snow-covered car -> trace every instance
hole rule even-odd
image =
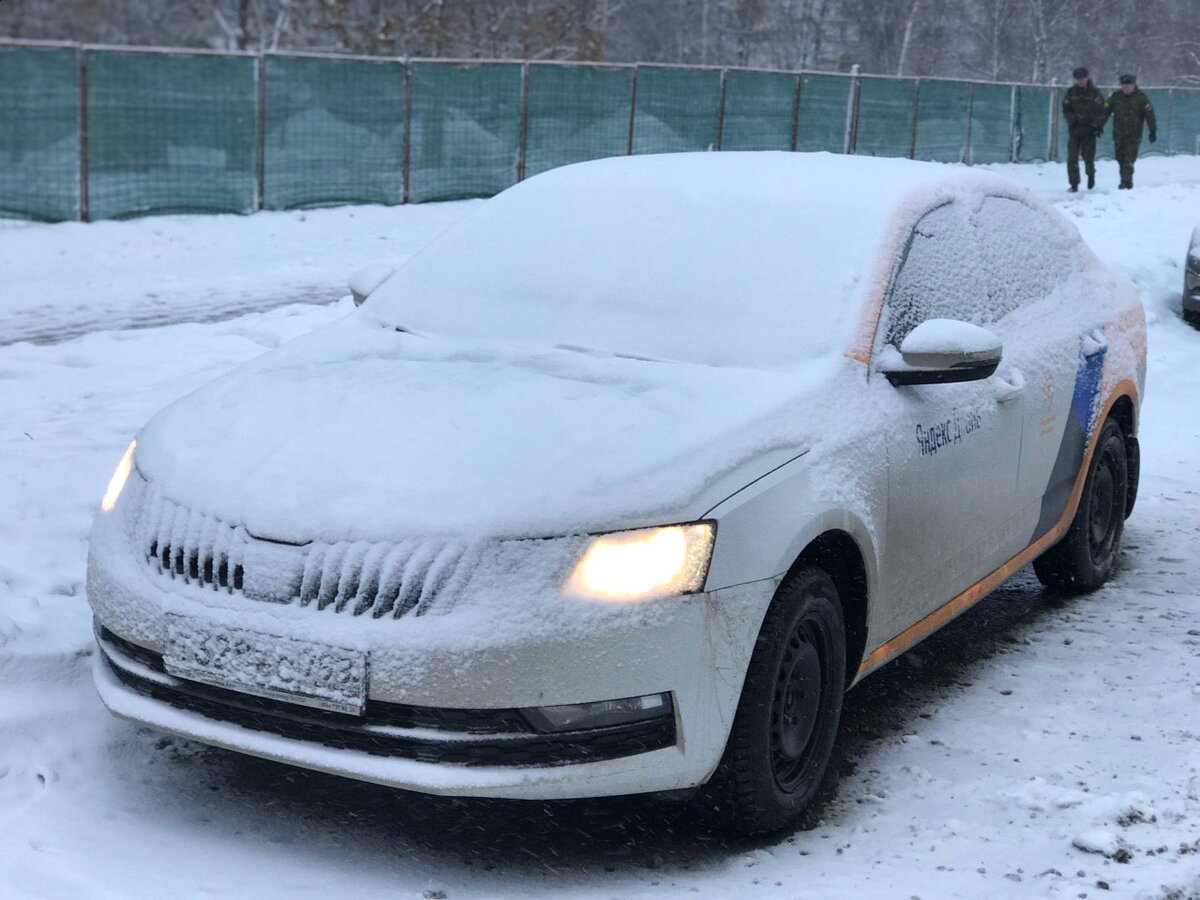
[[[1191,324],[1200,327],[1200,226],[1196,226],[1193,232],[1185,263],[1185,280],[1182,301],[1182,310],[1184,319]]]
[[[420,792],[514,798],[562,798],[707,789],[748,832],[788,824],[814,795],[831,754],[845,690],[962,612],[1030,561],[1044,582],[1069,590],[1095,589],[1110,575],[1138,482],[1137,424],[1145,371],[1145,319],[1132,285],[1102,265],[1063,216],[1009,181],[935,164],[829,155],[712,153],[619,158],[571,166],[535,177],[486,202],[390,276],[350,315],[237,369],[155,415],[125,453],[104,496],[91,537],[88,586],[100,651],[94,676],[102,699],[116,715],[217,746]]]

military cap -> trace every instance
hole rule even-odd
[[[1081,67],[1074,68],[1072,75],[1073,79],[1080,79],[1089,77],[1089,70],[1085,67]]]
[[[1131,74],[1122,74],[1119,79],[1120,84],[1136,84],[1137,79],[1135,75]]]

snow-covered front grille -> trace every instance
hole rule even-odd
[[[427,612],[461,567],[466,547],[414,540],[395,544],[362,543],[312,544],[307,547],[296,601],[301,605],[360,615],[369,613],[377,618],[388,616],[399,618],[411,612]]]
[[[321,611],[395,618],[428,612],[457,575],[465,576],[470,568],[464,565],[467,545],[450,542],[410,540],[397,543],[339,542],[293,546],[255,539],[242,527],[181,507],[149,487],[144,494],[136,525],[136,542],[154,573],[206,589],[247,596],[251,599],[293,604]]]
[[[242,589],[244,578],[244,556],[246,537],[244,529],[229,525],[215,518],[188,510],[164,498],[156,491],[149,489],[144,493],[136,528],[140,546],[144,549],[146,561],[159,573],[184,582],[231,593]]]

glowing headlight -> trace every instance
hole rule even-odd
[[[137,441],[133,440],[128,446],[117,465],[101,501],[101,510],[105,512],[111,511],[119,498],[132,470]]]
[[[576,566],[566,586],[566,592],[575,596],[606,600],[630,601],[697,592],[703,588],[714,543],[715,527],[710,521],[601,535],[594,538]]]

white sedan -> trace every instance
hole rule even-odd
[[[1093,590],[1109,577],[1138,484],[1137,424],[1145,371],[1145,320],[1132,286],[1100,263],[1065,219],[1013,183],[950,166],[830,155],[712,153],[609,159],[546,172],[488,201],[389,278],[350,316],[245,365],[158,413],[130,445],[105,493],[91,539],[88,586],[100,650],[95,675],[101,698],[116,715],[217,746],[420,792],[515,798],[561,798],[702,789],[721,799],[740,828],[760,832],[789,824],[815,795],[831,753],[845,689],[949,621],[1030,561],[1044,582],[1064,590]]]

